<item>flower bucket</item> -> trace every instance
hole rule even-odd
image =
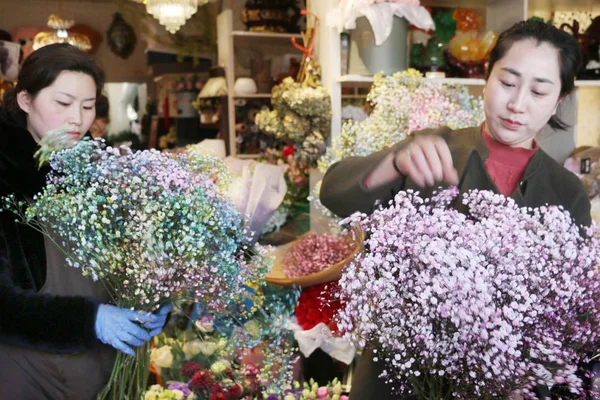
[[[351,42],[349,74],[372,75],[382,72],[386,75],[391,75],[396,72],[404,70],[408,68],[408,23],[406,19],[395,16],[393,19],[392,31],[388,38],[378,47],[375,43],[375,38],[370,24],[366,17],[361,17],[356,19],[356,27],[351,34]]]
[[[290,248],[301,241],[303,237],[314,232],[309,232],[294,241],[278,247],[273,252],[275,259],[272,269],[265,278],[265,281],[274,284],[287,287],[294,285],[304,288],[333,281],[340,278],[344,267],[353,260],[356,255],[363,250],[364,234],[360,230],[354,235],[350,232],[346,237],[347,242],[354,245],[352,253],[346,258],[339,262],[316,273],[292,278],[285,275],[284,268],[284,259],[285,255]]]

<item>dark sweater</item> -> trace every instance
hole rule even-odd
[[[15,215],[9,212],[1,212],[0,217],[0,341],[7,344],[43,351],[69,353],[90,350],[97,347],[100,343],[95,336],[94,325],[98,304],[92,299],[81,297],[71,297],[57,296],[39,293],[46,279],[46,259],[43,236],[32,228],[15,222]],[[8,120],[5,114],[0,111],[0,198],[13,193],[20,199],[31,198],[43,189],[48,168],[38,170],[33,157],[37,144],[27,130],[16,126]]]

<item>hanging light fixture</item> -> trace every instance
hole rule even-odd
[[[77,47],[85,51],[89,51],[92,47],[90,39],[85,35],[68,31],[74,24],[74,20],[66,20],[54,14],[51,14],[48,20],[47,26],[54,31],[50,32],[39,32],[34,38],[32,49],[36,50],[47,45],[57,43],[67,43]]]
[[[168,31],[173,34],[179,30],[194,13],[196,13],[198,6],[198,0],[146,0],[146,11],[158,20],[160,24],[165,26]],[[203,5],[207,1],[200,0]]]

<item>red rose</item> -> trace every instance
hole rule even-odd
[[[199,370],[194,374],[190,383],[189,384],[190,389],[203,391],[209,388],[213,385],[213,375],[211,371],[205,370]]]
[[[295,310],[295,314],[299,324],[305,330],[311,329],[319,323],[324,323],[329,326],[333,332],[337,331],[337,326],[333,320],[341,305],[340,301],[335,295],[339,289],[337,281],[314,286],[303,290]]]
[[[233,384],[227,388],[226,394],[229,400],[234,400],[240,397],[242,393],[242,389],[240,385],[239,385],[235,383]]]
[[[183,377],[187,380],[191,379],[197,371],[201,370],[201,366],[198,363],[194,362],[189,362],[185,364],[184,364],[181,370]]]
[[[283,150],[282,154],[284,158],[285,159],[286,159],[290,156],[293,156],[295,153],[295,149],[294,145],[290,145],[283,149]]]
[[[211,392],[211,394],[209,398],[209,400],[228,400],[227,396],[222,392],[218,391],[220,392]]]

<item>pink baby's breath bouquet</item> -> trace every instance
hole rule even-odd
[[[286,275],[292,278],[304,276],[319,272],[347,258],[355,250],[349,244],[343,236],[311,233],[305,236],[289,249],[284,258],[284,270]]]
[[[582,236],[568,213],[558,207],[520,208],[510,199],[485,191],[471,191],[458,198],[455,188],[442,191],[429,201],[410,191],[398,193],[388,208],[379,209],[369,216],[357,213],[345,221],[359,225],[366,234],[365,249],[346,269],[340,281],[344,309],[340,313],[338,325],[351,341],[364,347],[368,342],[374,346],[375,358],[384,362],[385,367],[382,378],[398,392],[415,394],[422,399],[499,399],[516,392],[530,399],[536,386],[555,387],[560,384],[574,393],[582,392],[582,380],[576,375],[577,363],[593,352],[599,333],[600,277],[596,272],[600,258],[600,246],[596,227],[587,228]],[[469,216],[458,212],[450,205],[459,200],[469,209]]]

